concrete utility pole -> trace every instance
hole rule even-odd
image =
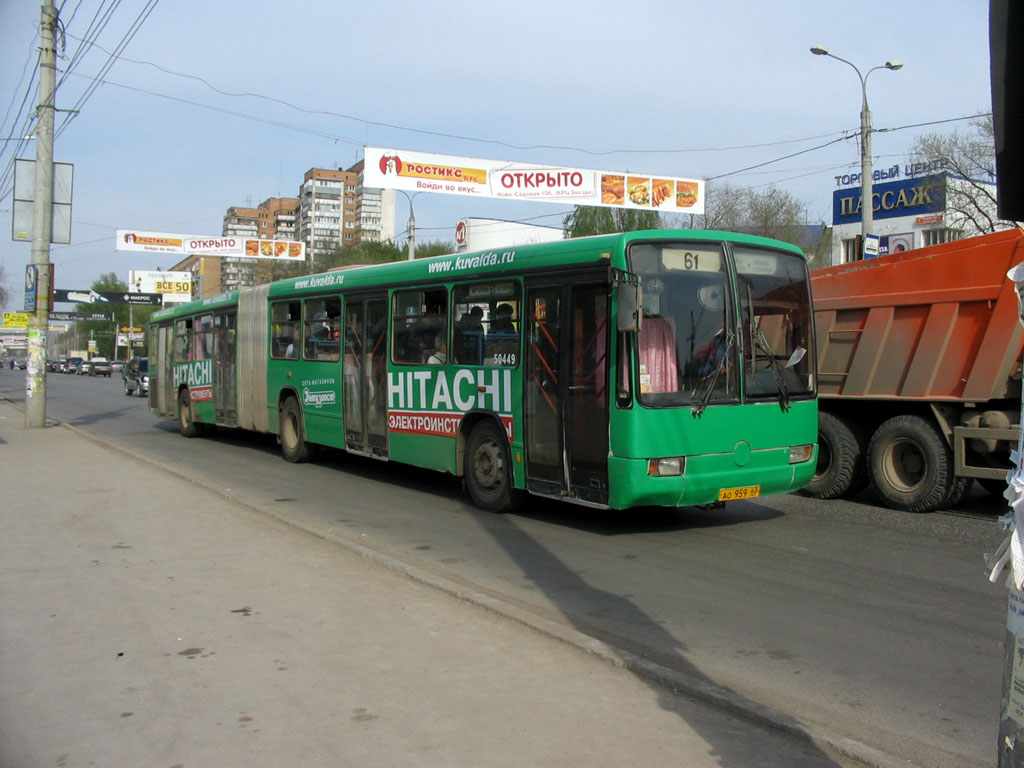
[[[57,12],[52,0],[44,0],[41,11],[41,33],[37,114],[35,178],[31,258],[31,270],[35,277],[33,286],[26,279],[26,289],[34,291],[34,309],[30,314],[27,332],[28,353],[26,391],[26,428],[44,427],[46,418],[46,354],[49,315],[50,247],[52,235],[53,160],[56,67],[55,44],[55,32]]]

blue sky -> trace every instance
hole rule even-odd
[[[810,221],[830,221],[835,177],[860,168],[855,138],[780,160],[858,131],[861,91],[856,73],[843,63],[808,52],[818,43],[864,70],[894,58],[905,62],[902,71],[874,71],[868,82],[876,168],[903,162],[917,135],[971,129],[961,118],[990,111],[988,3],[983,0],[761,2],[750,0],[690,2],[581,0],[363,3],[296,0],[290,3],[151,0],[57,0],[66,34],[60,75],[74,63],[56,97],[59,109],[76,105],[141,14],[151,11],[79,112],[56,137],[55,160],[75,164],[72,245],[52,247],[58,288],[85,288],[102,273],[171,266],[168,259],[114,251],[114,231],[119,228],[218,235],[226,208],[296,194],[304,173],[311,167],[348,167],[360,158],[363,145],[540,163],[714,179],[762,189],[774,184],[805,202]],[[3,137],[20,134],[37,93],[28,87],[35,61],[41,4],[24,0],[0,0],[0,109]],[[482,216],[559,225],[566,206],[420,194],[415,201],[418,238],[452,240],[459,217]],[[21,283],[31,246],[10,241],[11,197],[0,197],[0,259],[12,297],[7,310],[21,309]],[[110,16],[92,48],[75,58],[94,19]],[[8,166],[15,144],[0,142],[0,175]],[[409,209],[399,195],[396,231],[403,232]],[[17,156],[35,158],[31,141]]]

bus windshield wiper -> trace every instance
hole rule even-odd
[[[717,365],[713,371],[706,374],[702,381],[706,381],[705,388],[698,402],[690,408],[693,415],[701,415],[706,409],[722,372],[726,368],[736,337],[730,332],[727,336],[727,341]],[[697,392],[700,382],[693,389],[691,397]]]
[[[775,381],[780,394],[779,399],[780,406],[783,411],[788,411],[790,407],[790,397],[784,379],[784,371],[770,347],[764,334],[763,330],[758,329],[752,334],[754,345],[762,351],[767,358]],[[755,352],[754,361],[757,359]],[[752,372],[754,366],[752,361]]]

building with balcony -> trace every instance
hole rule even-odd
[[[222,235],[273,240],[295,240],[299,200],[295,198],[269,198],[255,208],[235,206],[228,208],[223,218]],[[205,257],[204,272],[210,278],[209,271],[219,265],[219,290],[212,293],[236,289],[242,286],[266,282],[269,278],[269,273],[261,259],[226,257]]]
[[[305,243],[308,258],[314,260],[347,245],[355,245],[362,241],[391,241],[394,236],[394,191],[364,187],[362,183],[363,161],[346,170],[312,168],[305,174],[300,191],[296,228],[297,239]]]

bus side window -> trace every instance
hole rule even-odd
[[[513,304],[508,302],[499,302],[490,313],[486,339],[484,365],[500,366],[516,365],[518,357],[519,345],[518,316]]]
[[[301,340],[301,322],[300,317],[301,305],[299,301],[274,302],[271,306],[271,357],[277,359],[298,359]]]
[[[439,340],[447,339],[447,292],[444,288],[395,291],[393,301],[392,326],[393,362],[414,365],[426,364],[432,358],[436,361],[441,353]]]
[[[212,354],[213,326],[213,315],[207,315],[195,319],[192,338],[192,360],[204,360],[210,358]]]
[[[304,348],[304,359],[335,361],[340,360],[341,303],[339,297],[307,299],[304,306],[305,317]]]
[[[175,362],[187,362],[191,360],[191,342],[192,320],[189,318],[175,321],[174,341],[175,340],[174,354]]]
[[[457,318],[453,325],[453,344],[452,353],[454,362],[464,365],[516,366],[518,362],[520,343],[521,288],[518,282],[510,280],[495,282],[479,282],[456,285],[453,290],[453,316]]]

